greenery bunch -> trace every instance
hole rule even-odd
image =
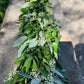
[[[9,81],[4,84],[68,84],[68,80],[69,81],[63,74],[63,69],[59,63],[58,60],[60,52],[59,44],[60,36],[61,38],[59,31],[59,25],[56,21],[53,14],[52,13],[51,9],[48,7],[52,4],[47,0],[26,0],[25,4],[22,6],[21,10],[22,14],[20,15],[18,23],[20,24],[19,30],[19,34],[20,38],[15,41],[13,47],[18,47],[18,57],[14,64],[18,64],[18,66],[15,73],[13,75]]]

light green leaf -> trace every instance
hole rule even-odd
[[[43,62],[49,65],[48,61],[44,58],[43,57]]]
[[[27,2],[21,7],[24,8],[28,7],[29,2]]]
[[[43,30],[43,22],[40,22],[41,27]]]
[[[48,2],[46,2],[45,5],[49,5],[48,6],[52,4]]]
[[[14,60],[14,64],[20,64],[23,59],[24,61],[24,56],[20,56],[22,57],[17,58],[15,62]]]
[[[54,41],[53,46],[54,52],[57,53],[57,50],[58,46]]]
[[[33,48],[33,47],[37,46],[38,42],[36,41],[38,40],[34,41],[29,44],[29,48]]]
[[[53,49],[52,46],[49,45],[50,50],[51,54],[53,53]]]
[[[37,18],[39,22],[41,22],[41,18]]]
[[[57,53],[58,45],[55,43],[53,43],[54,54],[57,60],[58,60],[58,57]]]
[[[27,44],[23,44],[18,51],[18,57],[20,57],[22,53],[27,46]]]
[[[55,57],[58,61],[58,54],[54,52]]]
[[[54,30],[52,34],[53,34],[54,37],[56,37],[57,30]]]
[[[24,17],[29,18],[33,15],[31,13],[29,14],[25,14]]]
[[[41,78],[36,80],[34,79],[32,80],[30,84],[40,84],[41,80]]]
[[[37,37],[31,40],[30,39],[30,43],[36,41],[37,39]]]
[[[49,65],[48,65],[44,63],[43,64],[44,66],[47,71],[50,72],[50,68]]]
[[[27,58],[27,59],[24,64],[24,67],[26,67],[26,71],[27,73],[29,69],[31,64],[32,57],[31,57]]]
[[[43,29],[43,22],[41,22],[41,18],[37,18],[40,24],[42,29]]]
[[[44,45],[46,42],[46,40],[40,40],[40,45],[43,46],[44,46]]]
[[[16,47],[21,45],[28,37],[27,36],[23,36],[21,37],[14,42],[13,47]]]
[[[33,79],[33,77],[25,73],[21,72],[18,73],[24,77],[31,79]]]
[[[33,58],[33,64],[32,66],[35,70],[37,67],[37,65],[35,60]]]

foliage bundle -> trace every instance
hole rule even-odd
[[[9,0],[0,0],[0,26],[1,28],[1,24],[3,20],[4,16],[4,14],[8,5]]]
[[[68,84],[69,80],[63,74],[63,69],[59,63],[58,60],[60,52],[59,45],[60,36],[59,29],[59,25],[56,21],[54,17],[50,8],[48,7],[52,4],[47,0],[26,0],[24,5],[22,6],[21,10],[22,14],[20,15],[18,23],[20,24],[19,30],[19,34],[20,38],[15,41],[13,47],[18,47],[18,57],[14,64],[18,64],[18,66],[15,73],[13,75],[9,81],[4,84]]]

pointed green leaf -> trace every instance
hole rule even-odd
[[[37,18],[40,24],[42,29],[43,29],[43,22],[41,22],[41,18]]]
[[[43,22],[40,22],[41,27],[43,30]]]
[[[52,46],[49,45],[50,50],[51,54],[53,53],[53,49]]]
[[[35,60],[33,58],[33,64],[32,66],[35,70],[37,67],[37,65]]]
[[[29,14],[25,14],[24,17],[29,18],[33,15],[31,13]]]
[[[22,57],[17,58],[15,62],[14,60],[14,64],[20,64],[23,59],[24,61],[24,56],[20,56]]]
[[[40,69],[42,74],[46,79],[48,75],[48,73],[44,67],[42,67]]]
[[[28,7],[29,2],[27,2],[21,7],[24,8]]]
[[[12,84],[15,84],[18,78],[18,74],[16,73],[13,79],[13,80]]]
[[[29,45],[29,48],[33,48],[33,47],[37,46],[38,43],[37,40],[33,42],[32,41]]]
[[[27,46],[27,44],[23,44],[18,51],[18,56],[19,58],[22,54],[22,53]]]
[[[49,65],[48,61],[44,58],[43,57],[43,62],[47,64],[48,65]]]
[[[26,67],[26,71],[27,73],[29,69],[31,64],[32,57],[28,57],[30,58],[27,58],[24,64],[25,69]]]
[[[16,47],[21,45],[28,37],[27,36],[23,36],[21,37],[14,42],[13,47]]]
[[[43,46],[44,46],[44,45],[46,42],[46,40],[40,40],[40,45]]]
[[[31,65],[31,60],[29,60],[29,62],[26,67],[26,71],[28,74],[29,69]]]
[[[20,75],[27,78],[32,79],[33,79],[33,77],[23,72],[19,72],[19,76]]]
[[[55,57],[58,61],[58,54],[54,52]]]
[[[51,68],[52,71],[61,77],[64,78],[63,74],[55,69],[53,68]]]
[[[47,2],[44,4],[50,6],[52,4],[48,2]]]
[[[57,50],[58,46],[54,41],[53,46],[54,52],[57,53]]]

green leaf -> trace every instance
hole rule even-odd
[[[40,22],[41,27],[43,30],[43,22]]]
[[[50,72],[50,68],[49,65],[48,65],[44,63],[43,64],[44,66],[48,72]]]
[[[34,79],[32,80],[30,84],[40,84],[41,80],[41,78],[36,80]]]
[[[40,40],[40,45],[43,46],[44,46],[44,45],[46,42],[46,40]]]
[[[37,46],[38,43],[37,40],[33,42],[32,41],[29,45],[29,48],[33,48],[33,47]]]
[[[37,65],[35,60],[33,58],[33,64],[32,66],[35,70],[37,67]]]
[[[28,11],[27,7],[28,7],[29,2],[27,2],[22,6],[21,11],[22,12],[24,13]]]
[[[44,4],[50,6],[52,4],[48,2],[47,2]]]
[[[56,37],[57,30],[54,30],[52,34],[53,34],[54,37]]]
[[[23,72],[19,72],[19,76],[20,75],[27,78],[32,79],[33,79],[33,77]]]
[[[18,52],[18,56],[19,58],[22,54],[22,53],[27,46],[29,44],[24,44],[19,48]]]
[[[29,18],[33,15],[31,13],[29,14],[25,14],[24,17]]]
[[[47,55],[47,56],[44,57],[49,61],[51,57],[51,55]]]
[[[23,36],[21,37],[14,42],[13,47],[16,47],[21,45],[28,37],[27,36]]]
[[[23,59],[24,61],[24,56],[20,56],[22,57],[17,58],[15,62],[14,60],[14,64],[20,64]]]
[[[53,53],[53,49],[52,46],[49,45],[50,50],[51,54]]]
[[[58,45],[54,42],[53,44],[54,54],[57,60],[58,60],[57,49],[58,49]]]
[[[15,76],[14,76],[12,84],[15,84],[18,78],[18,75],[17,72]]]
[[[58,26],[59,26],[61,25],[57,22],[54,23]]]
[[[39,22],[41,22],[41,18],[37,18]]]
[[[48,65],[49,65],[48,61],[44,58],[43,57],[43,62],[47,64]]]
[[[48,75],[48,73],[45,68],[41,66],[41,67],[40,69],[42,74],[46,79]]]
[[[39,22],[42,29],[43,29],[43,22],[41,22],[41,18],[37,18]]]
[[[41,53],[40,48],[38,51],[38,56],[41,60],[43,57]]]
[[[31,40],[30,39],[30,43],[36,41],[37,39],[37,37]]]
[[[55,69],[53,68],[51,68],[51,70],[62,78],[64,78],[63,74]]]
[[[59,40],[58,37],[55,37],[55,41],[57,45],[59,44]]]
[[[54,42],[53,44],[54,54],[57,59],[58,59],[57,51],[58,47],[58,45]]]
[[[57,53],[57,49],[58,45],[54,42],[53,44],[54,52]]]
[[[26,2],[22,7],[21,9],[24,8],[28,7],[29,2]]]
[[[31,64],[32,58],[33,57],[28,57],[30,58],[27,58],[24,64],[24,67],[26,67],[26,71],[27,73],[29,69]]]
[[[55,57],[58,61],[58,54],[54,52]]]

